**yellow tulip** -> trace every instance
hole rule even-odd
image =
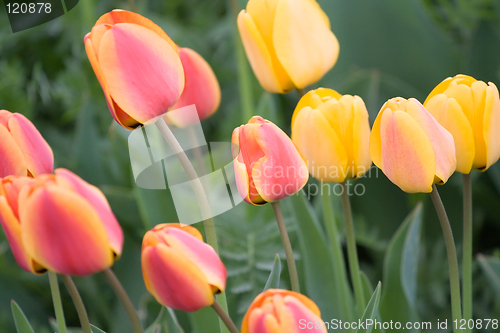
[[[371,159],[368,151],[370,131],[367,111],[363,100],[358,96],[342,95],[331,89],[320,88],[309,92],[300,99],[292,118],[292,140],[307,163],[310,174],[318,180],[328,182],[343,182],[346,178],[353,179],[361,176],[371,167]]]
[[[315,0],[249,0],[246,9],[240,12],[237,21],[240,34],[248,58],[255,74],[260,83],[265,90],[275,93],[286,93],[296,88],[302,89],[320,80],[333,66],[338,58],[339,46],[337,39],[330,29],[330,23],[328,18]]]
[[[399,97],[388,100],[382,107],[373,125],[370,140],[370,155],[375,165],[379,167],[390,180],[404,191],[409,193],[424,192],[428,193],[432,191],[432,185],[436,183],[444,184],[455,170],[456,164],[454,141],[452,135],[432,117],[422,104],[412,97],[408,100]]]
[[[482,171],[486,170],[500,158],[500,102],[498,88],[492,83],[486,83],[465,75],[458,75],[453,78],[449,77],[436,86],[426,99],[424,105],[437,121],[453,135],[456,147],[457,171],[466,174],[470,173],[471,169]]]

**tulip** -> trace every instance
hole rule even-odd
[[[241,38],[249,61],[257,78],[264,89],[274,93],[287,93],[295,88],[302,89],[320,80],[333,66],[338,58],[339,46],[337,39],[330,29],[330,23],[328,18],[315,0],[249,0],[246,9],[241,11],[238,16],[237,22]]]
[[[0,178],[6,177],[10,175],[19,176],[29,176],[34,177],[44,173],[53,173],[53,166],[54,162],[53,153],[50,147],[32,123],[23,115],[0,109]]]
[[[194,124],[202,120],[211,116],[218,109],[221,98],[221,93],[218,81],[210,65],[196,52],[188,48],[179,48],[179,54],[184,69],[185,79],[185,87],[178,101],[171,109],[174,110],[194,104],[198,113],[198,117],[194,117],[189,113],[184,113],[172,112],[168,113],[164,116],[165,120],[170,122],[179,127],[183,127]]]
[[[213,304],[214,300],[214,294],[222,292],[225,288],[226,280],[226,270],[218,255],[212,247],[205,243],[199,231],[191,226],[182,226],[177,223],[158,224],[146,233],[143,240],[141,260],[143,275],[146,287],[159,303],[175,309],[192,312]]]
[[[235,129],[232,135],[232,143],[240,149],[233,149],[236,182],[239,193],[246,202],[255,205],[261,205],[271,202],[275,202],[298,192],[308,181],[307,166],[291,140],[281,129],[271,122],[259,116],[253,116],[248,123]]]
[[[432,117],[422,104],[412,97],[408,100],[399,97],[388,100],[382,107],[373,125],[369,149],[372,160],[385,174],[390,180],[404,191],[410,193],[423,192],[428,193],[432,191],[432,184],[444,184],[455,170],[456,164],[454,141],[452,135]]]
[[[470,173],[471,169],[482,171],[486,170],[500,158],[500,102],[498,88],[492,83],[486,83],[465,75],[458,75],[453,78],[449,77],[436,86],[423,104],[436,120],[453,135],[456,147],[457,171],[466,174]]]
[[[9,177],[2,179],[0,186],[0,221],[18,264],[25,270],[36,274],[49,270],[57,273],[82,276],[92,274],[110,267],[115,259],[120,256],[123,243],[123,233],[104,195],[95,187],[87,183],[70,171],[63,169],[57,169],[54,175],[43,175],[32,180],[25,177]]]
[[[246,313],[242,323],[241,333],[270,333],[281,332],[292,333],[307,332],[326,333],[327,330],[320,316],[320,311],[314,302],[307,297],[301,294],[292,291],[276,289],[268,289],[257,296],[250,306]]]
[[[148,19],[138,14],[122,10],[113,10],[100,18],[84,39],[86,51],[90,62],[104,93],[110,111],[114,119],[125,128],[132,129],[144,124],[154,123],[158,117],[162,116],[177,102],[184,88],[184,74],[182,65],[176,45],[161,28]]]
[[[370,132],[367,110],[363,101],[359,96],[342,95],[331,89],[320,88],[309,92],[301,98],[294,112],[292,119],[292,133],[291,137],[298,150],[307,162],[308,168],[311,175],[321,181],[330,182],[343,182],[346,178],[353,179],[360,177],[369,169],[371,162],[368,149]]]

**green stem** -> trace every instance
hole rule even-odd
[[[352,213],[349,196],[347,190],[346,182],[341,183],[342,191],[342,196],[341,194],[344,216],[346,233],[347,245],[348,258],[352,282],[355,295],[357,302],[358,310],[361,319],[363,314],[366,304],[362,286],[356,243]]]
[[[62,278],[71,297],[75,306],[80,322],[82,329],[83,333],[92,333],[86,309],[79,293],[72,279],[69,275],[62,275]]]
[[[444,206],[437,190],[436,185],[433,185],[433,189],[430,194],[438,216],[442,229],[446,246],[449,270],[452,310],[453,321],[457,321],[459,323],[461,319],[461,310],[460,289],[459,276],[458,263],[455,245],[452,231]],[[453,332],[463,332],[454,326]]]
[[[55,272],[48,271],[49,280],[52,296],[54,307],[56,319],[59,331],[59,333],[67,333],[63,309],[60,294],[57,276]]]
[[[344,319],[351,320],[348,310],[350,306],[348,291],[348,283],[346,273],[342,248],[338,233],[337,227],[331,201],[330,186],[324,182],[321,194],[322,200],[325,224],[330,246],[331,255],[335,264],[334,269],[335,278],[338,284],[338,289],[337,291],[341,296],[343,303],[341,309],[344,311]]]
[[[464,319],[468,320],[473,318],[473,308],[472,285],[472,262],[473,240],[473,228],[472,205],[472,193],[471,174],[464,174],[463,177],[463,240],[464,243],[463,248],[463,279],[462,283],[463,301],[463,309]],[[465,332],[470,332],[470,329],[466,328]]]
[[[291,281],[292,292],[293,291],[300,293],[300,289],[298,275],[296,265],[293,254],[292,248],[283,217],[279,201],[271,203],[276,217],[276,218],[281,237],[285,252]]]
[[[132,325],[134,333],[142,333],[143,331],[138,315],[131,301],[122,285],[110,267],[106,269],[102,271],[102,272],[109,285],[110,285],[121,302],[124,307],[127,314]]]
[[[239,332],[236,326],[227,313],[221,306],[216,300],[212,305],[212,307],[219,317],[220,319],[225,325],[229,331],[229,332],[234,333],[239,333]]]

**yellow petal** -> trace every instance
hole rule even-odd
[[[473,130],[475,147],[475,156],[472,168],[480,170],[486,168],[487,164],[487,149],[486,144],[484,139],[483,126],[483,122],[486,104],[486,93],[487,85],[482,81],[477,81],[472,84],[471,88],[474,104],[473,118],[470,121]]]
[[[500,154],[500,102],[498,88],[490,81],[489,86],[486,90],[486,102],[483,121],[483,135],[487,152],[486,165],[482,172],[498,161]]]
[[[292,116],[292,128],[295,118],[296,114],[303,108],[307,106],[311,107],[312,109],[316,109],[319,105],[333,98],[338,100],[343,96],[333,89],[325,88],[317,88],[319,89],[312,90],[306,93],[299,101]]]
[[[372,163],[369,152],[369,140],[370,136],[369,117],[366,107],[362,99],[358,96],[354,96],[353,103],[353,110],[354,116],[352,128],[353,128],[352,138],[352,155],[354,160],[355,172],[355,176],[359,177],[369,170]]]

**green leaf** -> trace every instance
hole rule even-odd
[[[206,307],[194,312],[189,314],[190,321],[193,328],[193,332],[198,333],[210,333],[219,332],[220,330],[219,322],[218,317],[215,312],[211,307]]]
[[[34,333],[33,329],[31,325],[21,309],[17,303],[13,300],[11,302],[11,310],[13,315],[17,333]]]
[[[374,289],[368,277],[365,272],[361,271],[360,272],[361,279],[363,291],[365,298],[366,299],[370,299],[372,295]]]
[[[381,290],[381,282],[379,282],[368,303],[367,307],[366,307],[361,320],[362,323],[366,323],[368,319],[372,321],[377,317],[380,300]],[[362,332],[370,333],[373,329],[373,325],[366,325],[364,329],[362,328],[356,330],[356,333],[364,333]]]
[[[93,328],[92,329],[93,333],[106,333],[106,332],[96,326],[92,324],[89,325]]]
[[[145,333],[151,333],[162,332],[163,327],[163,332],[174,333],[185,333],[179,322],[175,313],[172,309],[163,306],[154,322],[145,330]]]
[[[420,202],[408,216],[392,238],[386,253],[384,260],[384,268],[383,279],[385,286],[382,296],[380,310],[381,317],[385,322],[393,321],[402,323],[417,320],[417,312],[415,306],[417,283],[417,267],[420,249],[420,232],[422,221],[422,205]]]
[[[491,286],[497,294],[497,295],[500,300],[500,259],[492,257],[486,257],[480,253],[477,258],[481,268],[489,281]]]
[[[278,254],[276,254],[273,266],[271,272],[264,288],[264,291],[271,288],[277,289],[279,286],[281,270],[281,263],[280,258]]]

